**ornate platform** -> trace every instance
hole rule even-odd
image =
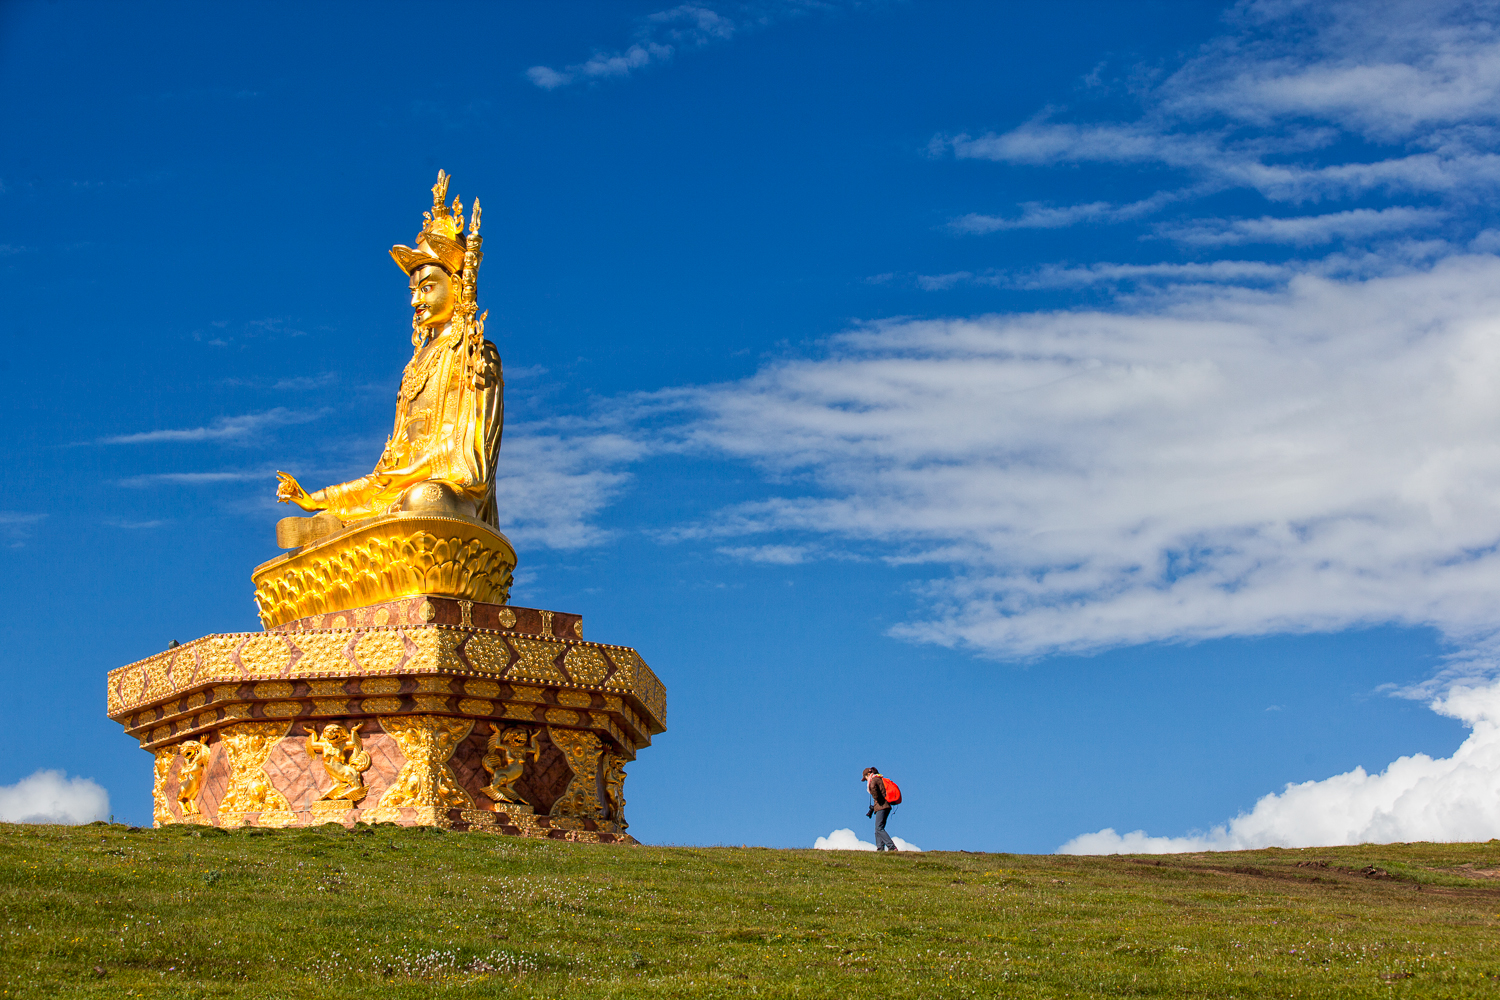
[[[579,615],[423,595],[294,619],[265,632],[211,635],[109,673],[108,713],[155,755],[154,822],[276,826],[388,822],[600,842],[633,842],[624,829],[623,767],[665,727],[665,691],[633,648],[583,641]]]

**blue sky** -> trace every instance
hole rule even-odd
[[[859,771],[877,763],[908,792],[891,830],[926,849],[1043,851],[1500,837],[1500,771],[1500,693],[1493,665],[1500,573],[1500,235],[1493,206],[1500,175],[1500,43],[1492,4],[972,3],[107,5],[61,2],[0,7],[6,143],[0,150],[0,273],[15,304],[0,368],[14,386],[0,524],[6,680],[0,785],[51,768],[102,784],[116,817],[149,823],[149,759],[103,715],[103,673],[199,634],[256,628],[248,571],[274,554],[274,469],[316,486],[367,472],[379,451],[410,342],[405,283],[384,249],[414,236],[438,167],[485,207],[486,259],[480,297],[508,374],[500,517],[522,554],[515,603],[583,613],[588,637],[636,646],[669,687],[670,730],[629,769],[631,829],[647,842],[798,845],[865,820]]]

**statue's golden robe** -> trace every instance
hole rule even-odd
[[[372,474],[313,492],[310,498],[345,524],[398,511],[409,488],[425,482],[446,484],[466,508],[472,505],[472,515],[491,525],[498,526],[494,492],[494,478],[503,427],[503,377],[498,350],[476,330],[462,332],[455,323],[419,347],[404,370],[398,397],[393,431]]]

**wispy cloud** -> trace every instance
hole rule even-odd
[[[245,378],[234,377],[222,380],[222,384],[277,391],[301,391],[328,387],[338,382],[340,377],[338,372],[329,371],[313,375],[284,377],[273,379]]]
[[[1219,260],[1209,262],[1179,263],[1125,264],[1104,262],[1076,267],[1050,265],[1009,276],[1005,282],[1009,287],[1040,289],[1051,288],[1078,288],[1104,284],[1153,282],[1174,286],[1202,286],[1212,284],[1255,285],[1285,281],[1298,272],[1293,267],[1256,261],[1234,260]]]
[[[216,484],[264,479],[270,480],[274,478],[272,471],[217,471],[211,472],[170,473],[146,474],[123,478],[116,481],[118,485],[130,488],[147,488],[159,485],[207,486]]]
[[[624,467],[648,453],[645,442],[611,428],[562,422],[555,425],[519,425],[508,429],[497,475],[496,494],[500,526],[513,541],[564,550],[580,548],[604,542],[610,535],[594,523],[594,518],[632,479]]]
[[[1434,626],[1459,644],[1492,632],[1500,612],[1500,491],[1500,413],[1490,404],[1500,377],[1500,259],[1456,256],[1408,273],[1336,280],[1307,272],[1264,290],[1186,282],[1125,309],[879,324],[834,341],[826,357],[776,362],[743,382],[658,394],[688,417],[674,432],[682,446],[753,462],[781,481],[808,484],[773,499],[721,511],[704,537],[770,535],[757,546],[874,545],[884,558],[947,567],[928,586],[931,613],[896,630],[907,638],[1014,658],[1156,641],[1333,629],[1377,621]]]
[[[1166,191],[1138,201],[1119,205],[1102,201],[1066,206],[1052,206],[1036,202],[1021,202],[1021,214],[1015,219],[971,213],[949,222],[949,227],[959,233],[982,234],[1015,229],[1051,229],[1068,227],[1080,223],[1114,223],[1138,219],[1156,212],[1164,206],[1187,196],[1186,192]]]
[[[1228,31],[1157,84],[1140,89],[1141,115],[1130,121],[1073,121],[1064,109],[1048,108],[1009,130],[936,136],[929,147],[936,154],[1030,166],[1103,163],[1170,169],[1184,181],[1128,206],[1089,202],[1057,208],[1027,202],[1017,217],[967,215],[952,224],[961,232],[978,232],[1115,221],[1150,212],[1169,202],[1230,189],[1250,189],[1275,202],[1294,204],[1374,194],[1421,193],[1460,205],[1492,196],[1500,187],[1500,36],[1480,7],[1458,0],[1392,3],[1247,3],[1233,8]],[[1253,220],[1198,234],[1206,241],[1215,234],[1247,242],[1299,242],[1391,232],[1398,217],[1345,219],[1342,229],[1332,227],[1333,215],[1299,233],[1279,219]],[[1410,217],[1403,229],[1435,224]]]
[[[542,89],[553,90],[575,83],[622,79],[645,67],[668,61],[679,51],[699,49],[732,38],[743,25],[707,6],[689,3],[648,15],[640,22],[633,43],[622,50],[596,53],[587,60],[558,70],[545,66],[533,66],[525,72],[531,82]]]
[[[249,439],[268,429],[311,422],[321,416],[321,411],[296,411],[278,407],[268,411],[229,417],[220,417],[207,425],[191,428],[158,430],[99,438],[98,444],[188,443],[211,441],[241,441]]]
[[[1150,283],[1170,286],[1215,284],[1260,285],[1285,281],[1300,272],[1293,266],[1253,261],[1222,260],[1202,263],[1182,263],[1124,264],[1103,262],[1084,266],[1047,265],[1026,271],[953,272],[939,275],[915,275],[912,280],[920,288],[927,291],[944,291],[963,284],[1025,289],[1075,288],[1132,283]]]
[[[1352,238],[1358,239],[1437,226],[1447,218],[1449,213],[1436,209],[1397,206],[1380,210],[1360,209],[1320,215],[1232,220],[1212,219],[1197,220],[1189,224],[1161,227],[1157,233],[1175,241],[1198,245],[1235,245],[1255,243],[1311,245]]]
[[[8,511],[0,511],[0,536],[7,540],[10,548],[21,548],[30,537],[32,527],[48,517],[47,513]]]
[[[808,548],[804,546],[776,545],[763,545],[759,546],[721,547],[717,552],[735,559],[750,562],[780,565],[796,565],[807,561],[809,554]]]

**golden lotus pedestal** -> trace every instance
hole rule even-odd
[[[108,714],[155,756],[154,823],[203,823],[227,827],[392,823],[594,842],[635,842],[624,830],[624,766],[665,727],[665,689],[633,648],[584,641],[581,616],[477,600],[468,595],[509,580],[515,554],[501,534],[468,518],[394,516],[284,555],[254,571],[265,632],[209,635],[108,674]]]

